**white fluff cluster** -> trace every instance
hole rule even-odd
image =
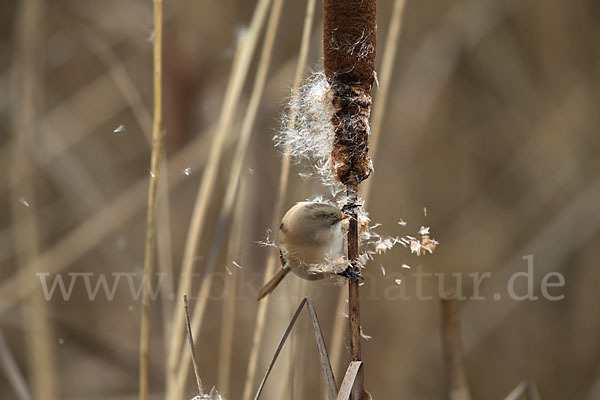
[[[308,77],[298,91],[293,93],[289,98],[285,113],[282,118],[281,128],[274,136],[275,146],[280,148],[285,156],[289,156],[298,164],[308,167],[308,171],[299,172],[302,178],[306,179],[316,174],[320,176],[324,184],[328,186],[337,186],[332,175],[331,160],[334,138],[334,128],[331,121],[334,112],[331,97],[330,86],[324,73],[320,71],[314,73]]]
[[[364,267],[369,260],[373,260],[374,254],[381,254],[393,248],[397,244],[402,242],[399,237],[386,237],[382,236],[375,231],[381,224],[370,225],[370,219],[367,212],[360,208],[358,215],[359,245],[361,252],[359,259],[360,264]]]
[[[360,249],[359,262],[363,269],[367,262],[373,259],[375,254],[381,254],[393,248],[396,244],[400,244],[406,248],[410,248],[410,252],[418,256],[433,253],[439,244],[438,241],[430,237],[430,227],[421,226],[416,237],[408,235],[400,237],[382,236],[374,230],[381,225],[379,224],[370,225],[370,220],[367,213],[362,209],[359,209],[358,219],[359,235],[359,243]],[[410,266],[403,264],[400,268],[410,269]],[[399,224],[405,227],[406,223],[402,220]],[[382,265],[382,272],[385,276],[385,269]]]
[[[265,238],[261,240],[254,242],[257,244],[262,247],[279,247],[276,243],[275,235],[271,229],[268,229]]]

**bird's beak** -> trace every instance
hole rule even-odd
[[[342,220],[344,220],[352,217],[350,216],[352,215],[350,215],[343,213]]]

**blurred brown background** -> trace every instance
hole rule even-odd
[[[461,316],[467,372],[474,399],[501,399],[525,378],[535,380],[543,400],[600,400],[600,309],[596,294],[599,283],[600,180],[598,174],[600,147],[600,3],[593,0],[459,0],[407,1],[380,139],[367,209],[383,235],[414,235],[423,224],[441,244],[433,255],[418,258],[399,246],[370,262],[362,292],[363,330],[373,338],[363,343],[366,387],[376,399],[445,399],[438,300],[420,301],[415,298],[417,280],[404,270],[402,284],[411,300],[392,299],[399,289],[395,282],[404,263],[429,273],[444,273],[446,287],[453,286],[452,273],[492,272],[480,291],[488,300],[463,302]],[[80,280],[68,302],[57,295],[40,307],[41,281],[31,273],[25,282],[14,277],[26,264],[50,273],[96,273],[140,272],[143,265],[152,95],[152,2],[139,0],[2,1],[0,8],[0,259],[0,328],[15,361],[30,383],[35,379],[31,350],[45,341],[52,381],[60,399],[137,399],[140,302],[132,298],[124,280],[110,302],[102,292],[91,302]],[[168,174],[169,224],[162,224],[158,239],[169,251],[158,256],[157,263],[179,269],[193,205],[227,85],[237,41],[253,15],[254,1],[166,1],[165,7],[164,62],[164,97]],[[230,231],[242,230],[241,241],[232,240],[234,260],[221,250],[215,283],[197,345],[200,371],[206,387],[217,385],[224,285],[230,277],[225,266],[239,277],[230,387],[221,389],[229,400],[241,398],[257,311],[254,293],[262,283],[265,261],[273,249],[256,245],[268,232],[278,184],[281,156],[271,140],[293,81],[306,3],[288,0],[284,4],[268,79],[244,165],[238,206],[245,209]],[[329,282],[301,285],[294,276],[273,294],[258,369],[261,376],[296,305],[305,294],[313,297],[328,344],[335,320],[345,317],[336,309],[339,287]],[[322,398],[322,379],[307,317],[302,316],[294,333],[295,371],[288,373],[291,352],[285,349],[263,398]],[[201,274],[211,243],[256,66],[250,72],[226,147],[195,267]],[[526,255],[534,255],[534,293],[539,296],[542,277],[553,270],[564,275],[566,285],[550,292],[565,295],[562,301],[493,301],[492,294],[505,291],[510,275],[527,269]],[[162,398],[166,363],[164,329],[175,303],[155,301],[152,308],[151,391],[154,398]],[[323,190],[316,181],[300,179],[294,166],[285,207]],[[320,70],[322,5],[318,2],[306,71]],[[378,1],[378,59],[383,54],[393,1]],[[17,399],[5,373],[0,376],[0,399]],[[423,292],[436,295],[438,281],[426,278]],[[471,295],[473,282],[464,275],[464,292]],[[194,396],[193,380],[188,380],[187,395]],[[335,370],[339,382],[345,366]],[[195,291],[203,278],[193,279]]]

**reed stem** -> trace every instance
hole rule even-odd
[[[153,47],[154,115],[152,133],[152,147],[150,177],[148,196],[148,204],[146,220],[147,224],[146,233],[144,267],[144,274],[143,278],[144,288],[142,304],[140,331],[139,366],[139,400],[148,400],[149,349],[150,341],[150,318],[151,286],[156,227],[156,202],[163,151],[162,110],[162,38],[163,16],[163,0],[154,0],[154,40]]]

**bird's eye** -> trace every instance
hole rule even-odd
[[[332,213],[329,217],[330,217],[331,225],[333,225],[337,223],[342,220],[341,219],[338,215]]]

